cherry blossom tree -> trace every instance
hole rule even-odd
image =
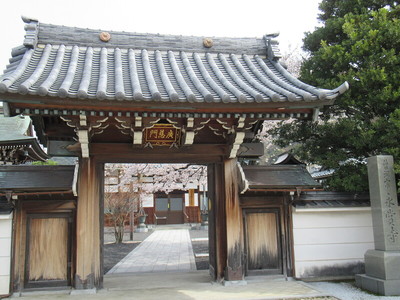
[[[129,214],[133,214],[131,221],[137,216],[144,215],[143,204],[143,199],[148,195],[157,192],[162,192],[169,193],[175,190],[188,190],[198,186],[205,186],[207,183],[207,167],[203,165],[181,164],[106,164],[105,169],[105,177],[114,179],[111,185],[106,185],[105,196],[105,210],[109,215],[114,227],[114,233],[116,238],[116,242],[122,242],[123,232]],[[110,187],[114,188],[111,191]]]
[[[104,196],[104,201],[106,210],[110,218],[114,231],[115,243],[122,243],[123,239],[124,232],[126,220],[130,213],[133,211],[134,201],[131,201],[132,197],[132,194],[127,192],[122,192],[114,193],[106,192]]]

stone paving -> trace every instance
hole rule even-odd
[[[228,285],[212,282],[208,271],[196,271],[195,261],[188,229],[166,228],[158,228],[136,248],[131,252],[104,276],[104,288],[99,290],[79,290],[23,292],[21,296],[25,299],[47,300],[54,299],[118,299],[122,300],[129,299],[157,300],[162,299],[187,300],[221,299],[243,300],[254,299],[305,299],[332,300],[336,298],[330,297],[305,283],[297,281],[287,281],[283,278],[275,278],[268,276],[247,277],[245,285],[232,283]]]
[[[162,299],[185,300],[204,300],[208,299],[229,300],[267,300],[288,299],[309,300],[313,299],[324,300],[334,300],[335,298],[327,298],[325,294],[321,293],[304,283],[296,281],[286,281],[283,279],[273,279],[266,277],[260,277],[256,279],[250,278],[247,285],[233,285],[225,286],[219,283],[212,282],[207,271],[197,271],[193,272],[169,272],[147,273],[125,273],[106,275],[104,278],[104,288],[100,290],[80,290],[64,291],[62,294],[53,292],[46,294],[43,291],[22,293],[23,299],[50,300],[57,299],[61,300],[90,299],[111,299],[126,300],[130,299],[145,300],[158,300]],[[349,298],[343,298],[340,300],[349,300]]]
[[[169,272],[174,271],[182,272],[195,271],[196,269],[195,260],[189,233],[187,229],[173,229],[171,230],[156,230],[136,248],[110,270],[107,274],[129,273],[148,272]]]

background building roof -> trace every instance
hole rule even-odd
[[[24,116],[6,117],[0,116],[0,162],[15,164],[24,163],[30,161],[46,161],[49,157],[40,146],[36,138],[31,136],[26,135],[30,128],[31,121],[28,116]]]

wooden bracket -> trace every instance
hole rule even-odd
[[[234,158],[236,157],[241,144],[242,144],[245,136],[245,132],[239,131],[241,132],[236,132],[235,138],[232,146],[229,158]]]
[[[88,158],[89,156],[89,135],[88,130],[78,130],[77,133],[80,145],[81,145],[81,149],[82,157],[84,158]]]
[[[186,128],[182,129],[185,134],[183,140],[183,145],[192,145],[194,142],[194,138],[197,133],[204,128],[206,124],[211,120],[209,119],[206,121],[201,122],[196,125],[197,122],[196,121],[194,118],[190,117],[191,118],[187,118],[187,123]]]
[[[61,119],[66,122],[67,126],[74,128],[77,135],[79,144],[81,149],[82,157],[86,158],[89,157],[89,147],[90,139],[93,135],[97,134],[101,134],[110,124],[103,125],[108,119],[108,117],[104,118],[105,119],[89,121],[88,118],[84,112],[81,112],[78,118],[70,119],[65,118],[60,116]]]

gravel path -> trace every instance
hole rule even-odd
[[[370,294],[359,289],[355,287],[352,283],[342,282],[338,283],[326,282],[312,282],[307,284],[323,293],[331,295],[341,300],[400,300],[400,296],[378,296]]]

